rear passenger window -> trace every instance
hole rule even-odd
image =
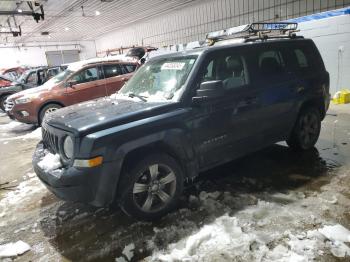
[[[285,67],[285,63],[282,56],[281,52],[277,50],[271,50],[267,51],[263,51],[259,53],[258,58],[258,67],[261,74],[266,76],[277,75],[284,71]]]
[[[121,75],[122,73],[122,71],[119,65],[117,64],[113,64],[115,65],[105,65],[103,66],[104,74],[105,78],[108,78]]]
[[[302,76],[308,76],[313,74],[324,70],[324,65],[322,59],[319,54],[316,48],[312,42],[308,41],[307,43],[306,41],[302,43],[298,43],[298,45],[290,45],[289,49],[292,57],[293,65],[293,70],[298,74]]]
[[[295,55],[298,63],[299,68],[307,68],[308,66],[308,62],[306,56],[302,50],[300,49],[295,49],[294,52]]]
[[[124,73],[125,74],[134,72],[136,69],[136,65],[134,64],[124,64],[122,65],[121,65],[123,69]]]

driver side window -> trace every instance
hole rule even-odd
[[[200,83],[208,81],[219,80],[223,81],[224,89],[231,89],[243,86],[249,83],[246,60],[244,56],[240,54],[236,54],[231,52],[225,52],[225,54],[214,54],[212,59],[211,57],[205,67],[202,78]]]
[[[31,72],[27,79],[27,84],[37,84],[37,76],[36,72],[32,72],[32,74]]]
[[[98,71],[96,67],[91,67],[93,68],[88,68],[81,71],[72,77],[72,80],[78,81],[76,82],[79,84],[94,81],[98,80]]]

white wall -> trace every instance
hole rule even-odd
[[[300,34],[308,38],[312,38],[320,51],[324,61],[327,70],[330,74],[330,89],[332,94],[342,89],[346,88],[350,89],[350,15],[344,15],[335,17],[300,23],[299,27],[301,30]]]
[[[114,31],[106,34],[96,40],[97,51],[105,51],[109,49],[142,44],[160,47],[167,45],[172,45],[191,42],[193,41],[204,40],[206,33],[236,26],[253,22],[274,21],[281,21],[324,11],[340,8],[350,4],[350,0],[343,0],[341,1],[331,0],[232,0],[204,0],[193,3],[192,5],[139,22],[117,29]]]
[[[25,47],[20,47],[0,46],[0,68],[6,68],[19,66],[23,65],[32,66],[46,66],[47,64],[46,56],[45,52],[48,51],[71,50],[80,50],[80,60],[96,57],[96,50],[94,41],[82,41],[80,42],[64,42],[59,43],[51,42],[43,43],[39,48],[38,43],[26,43]]]

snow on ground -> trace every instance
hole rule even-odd
[[[291,192],[287,194],[279,193],[273,194],[271,198],[275,201],[289,203],[290,207],[282,204],[258,199],[256,203],[241,211],[233,212],[233,216],[228,214],[232,212],[231,208],[224,207],[223,203],[233,202],[235,197],[228,192],[221,193],[216,191],[209,193],[202,191],[197,200],[195,196],[189,196],[189,202],[200,202],[200,208],[209,212],[215,212],[219,209],[223,208],[227,210],[225,214],[202,226],[190,233],[186,231],[177,243],[171,243],[163,249],[153,252],[152,256],[145,259],[149,261],[251,261],[305,262],[312,261],[327,253],[339,258],[350,257],[350,248],[346,242],[350,242],[350,231],[341,225],[322,226],[322,221],[312,215],[312,211],[308,212],[300,208],[300,204],[306,205],[307,201],[299,192]],[[169,228],[158,234],[172,235],[172,230],[178,230],[178,228]],[[305,230],[305,224],[315,225],[313,229]],[[153,248],[158,245],[152,241],[148,244]],[[299,203],[293,207],[293,202]],[[156,234],[159,229],[155,229]],[[303,225],[303,229],[299,228]]]
[[[6,141],[4,142],[15,140],[23,140],[32,139],[36,139],[40,140],[42,136],[41,129],[42,128],[37,128],[31,132],[24,135],[17,136],[13,137],[4,138],[0,138],[0,141]]]
[[[15,121],[8,122],[10,123],[0,125],[0,131],[16,131],[14,132],[27,131],[33,129],[33,125],[30,125],[26,124],[16,121]]]
[[[10,243],[2,245],[0,245],[0,258],[13,257],[17,257],[15,256],[21,255],[30,250],[30,246],[26,243],[20,240],[14,243]]]
[[[6,193],[0,200],[0,218],[4,217],[9,213],[14,214],[13,209],[19,207],[26,202],[29,202],[35,193],[36,194],[46,189],[36,176],[29,179],[18,184],[18,186]],[[0,226],[4,226],[2,223],[1,218],[0,221]]]

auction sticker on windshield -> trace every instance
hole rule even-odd
[[[186,63],[182,62],[171,62],[167,63],[164,63],[161,68],[161,70],[182,70],[184,67]]]

